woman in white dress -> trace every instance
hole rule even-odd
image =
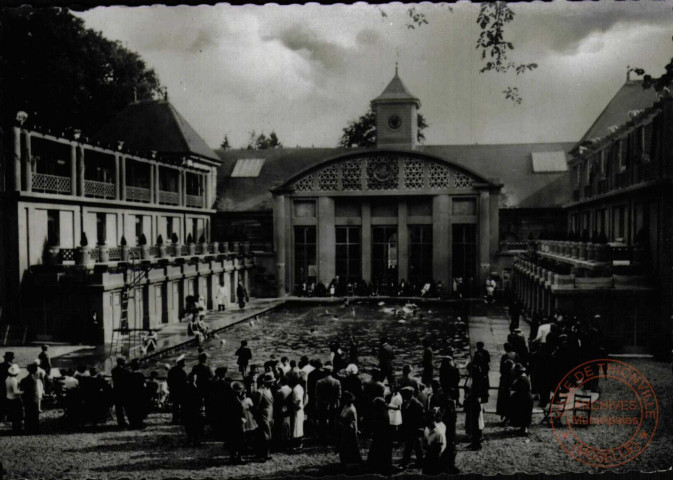
[[[304,389],[299,381],[295,381],[292,390],[292,404],[293,408],[291,420],[292,420],[292,436],[293,448],[297,450],[302,448],[302,441],[304,434],[304,421],[305,417],[304,412]]]

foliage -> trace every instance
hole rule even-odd
[[[122,235],[120,243],[121,246],[127,246],[127,241],[124,235]]]
[[[664,67],[665,73],[664,73],[658,77],[654,77],[646,72],[643,68],[637,67],[633,68],[629,67],[629,71],[643,76],[643,80],[642,85],[644,89],[653,88],[658,92],[663,92],[667,90],[670,96],[670,87],[673,82],[673,58],[672,58]]]
[[[81,238],[80,241],[80,246],[83,247],[87,247],[88,245],[88,239],[85,232],[82,232]]]
[[[6,93],[2,97],[3,108],[0,114],[3,124],[11,121],[19,110],[29,113],[28,122],[32,126],[47,125],[61,131],[80,129],[90,134],[95,132],[117,112],[135,98],[146,99],[160,95],[160,82],[154,71],[148,68],[139,55],[127,49],[120,43],[105,39],[100,32],[85,28],[83,21],[62,8],[0,8],[0,92]]]
[[[343,133],[338,145],[344,148],[363,147],[367,148],[376,146],[376,114],[371,108],[356,121],[352,121],[343,129]],[[423,130],[429,126],[423,116],[420,112],[417,116],[418,131],[417,132],[417,140],[420,144],[425,140],[425,136]]]
[[[141,233],[141,234],[138,240],[139,245],[143,246],[146,245],[147,245],[147,239],[144,233]]]
[[[263,150],[268,149],[283,148],[282,144],[279,140],[275,131],[271,132],[268,137],[262,132],[261,134],[257,135],[255,130],[249,131],[249,138],[248,143],[246,147],[247,150]]]
[[[177,244],[179,243],[179,239],[176,233],[174,231],[171,236],[171,240],[173,244]]]
[[[199,243],[206,243],[206,240],[204,235],[202,233],[201,236],[199,238]]]
[[[159,234],[157,238],[156,244],[159,245],[163,245],[163,242],[164,244],[163,238],[161,234]]]
[[[187,237],[186,242],[188,244],[193,244],[194,242],[193,238],[191,233],[189,233]]]
[[[231,148],[230,141],[229,143],[228,135],[225,134],[224,138],[221,144],[220,143],[220,148],[225,151]]]

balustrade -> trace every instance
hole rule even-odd
[[[151,203],[151,189],[147,188],[132,186],[126,186],[126,200],[129,201],[136,202]]]
[[[99,198],[105,198],[114,199],[116,195],[116,187],[114,183],[102,182],[91,180],[84,180],[84,190],[85,196]]]
[[[186,195],[186,206],[189,207],[196,207],[200,208],[204,206],[203,196],[193,195],[188,195],[190,194]]]
[[[159,204],[179,205],[179,193],[177,192],[164,191],[160,190],[159,193]]]
[[[72,194],[72,186],[70,177],[65,177],[39,173],[32,173],[32,190],[37,191],[41,191],[45,193],[61,193]]]

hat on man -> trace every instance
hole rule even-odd
[[[410,386],[406,386],[402,388],[401,387],[400,391],[403,395],[405,392],[411,395],[415,394],[414,393],[414,388]]]
[[[349,364],[346,368],[346,373],[354,375],[357,375],[359,370],[356,364]]]
[[[265,383],[272,383],[276,381],[274,374],[271,372],[266,372],[262,377],[262,381]]]
[[[15,356],[14,352],[10,351],[6,351],[8,352],[5,352],[4,357],[6,360],[11,361]]]
[[[8,372],[8,374],[12,376],[15,376],[19,374],[20,372],[20,368],[18,364],[13,364],[9,367]]]
[[[515,331],[513,332],[518,333],[522,333],[522,330],[519,328],[517,328],[513,330]]]
[[[233,390],[234,391],[238,393],[242,392],[244,390],[244,386],[241,382],[235,381],[236,382],[232,382],[231,386]]]
[[[184,354],[182,354],[176,358],[176,363],[179,363],[185,361],[186,358]]]

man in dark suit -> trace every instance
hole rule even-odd
[[[329,434],[332,440],[336,439],[339,411],[339,404],[341,397],[341,384],[332,374],[332,366],[328,361],[323,368],[325,376],[316,383],[316,390],[315,394],[317,411],[319,420],[319,430],[323,436]]]
[[[208,392],[211,380],[213,376],[213,372],[210,366],[206,362],[208,358],[208,353],[203,352],[198,355],[198,364],[193,367],[191,372],[196,378],[196,385],[204,402],[208,396]]]
[[[275,381],[274,373],[268,372],[263,376],[261,385],[252,395],[254,416],[258,425],[257,436],[256,454],[260,461],[265,462],[270,459],[269,453],[273,422],[273,404],[274,400],[270,387]]]
[[[167,377],[167,384],[172,406],[172,424],[181,424],[181,407],[187,382],[187,375],[185,369],[185,355],[180,355],[176,360],[176,364],[169,371]]]
[[[4,420],[6,412],[6,380],[8,376],[8,371],[10,367],[13,363],[15,356],[13,352],[9,351],[4,353],[4,361],[0,365],[0,423]]]
[[[117,357],[117,365],[112,369],[111,373],[113,385],[113,393],[116,417],[118,426],[123,427],[127,426],[127,423],[124,408],[124,402],[127,395],[129,379],[129,371],[126,366],[126,357]]]
[[[412,387],[415,395],[418,394],[419,389],[419,385],[417,380],[411,376],[411,366],[407,364],[408,365],[404,365],[403,370],[402,376],[397,379],[398,388],[401,389],[405,387]]]
[[[145,376],[140,370],[140,361],[135,357],[131,362],[131,371],[129,375],[128,387],[125,405],[125,409],[129,420],[129,425],[131,429],[140,429],[145,427],[144,421],[148,412],[149,400],[145,384]]]
[[[393,375],[393,367],[394,353],[391,345],[390,345],[384,336],[381,340],[381,345],[379,349],[379,368],[381,372],[381,380],[384,381],[388,378],[389,385],[395,381]]]
[[[23,393],[22,398],[25,411],[25,432],[28,434],[35,434],[39,433],[39,405],[40,397],[38,389],[37,371],[38,367],[37,363],[30,363],[27,367],[28,375],[21,380],[20,385],[20,389]]]
[[[416,453],[416,462],[415,466],[422,467],[423,461],[423,451],[421,443],[421,437],[423,433],[425,416],[424,407],[414,395],[414,389],[410,386],[405,386],[401,390],[403,400],[402,411],[402,434],[405,443],[402,462],[402,466],[406,467],[410,463],[412,450]]]

